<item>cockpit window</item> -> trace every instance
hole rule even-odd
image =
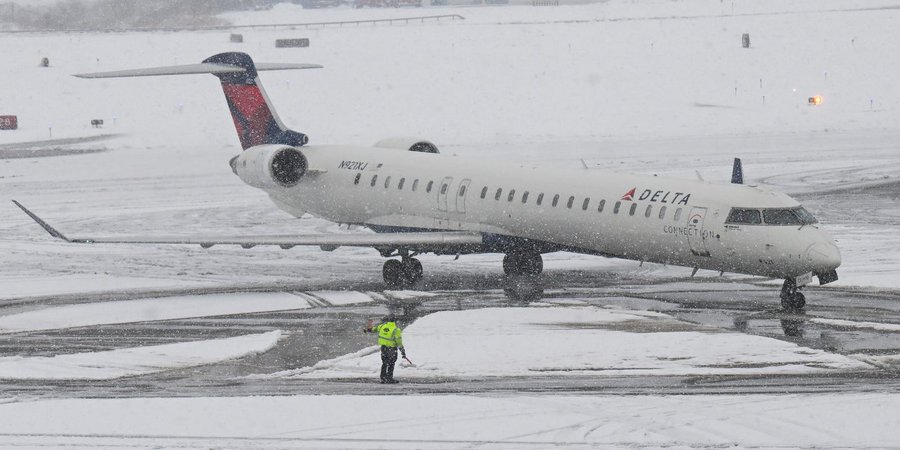
[[[789,209],[766,209],[762,211],[766,225],[802,225],[800,218]]]
[[[764,223],[767,225],[805,225],[817,223],[817,220],[807,211],[801,207],[793,208],[774,208],[762,209],[732,208],[726,221],[726,224],[742,224],[759,225]]]
[[[755,209],[750,209],[732,208],[726,221],[727,224],[761,224],[762,222],[760,211]]]
[[[798,207],[793,209],[794,213],[798,215],[804,224],[813,224],[817,223],[816,218],[810,213],[802,207]]]
[[[817,222],[815,218],[807,211],[800,207],[785,209],[763,209],[763,216],[764,220],[767,225],[802,225],[813,224]]]

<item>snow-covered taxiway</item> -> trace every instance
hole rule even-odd
[[[0,444],[85,446],[510,448],[561,446],[739,446],[900,447],[897,369],[900,365],[900,226],[900,117],[892,45],[899,39],[893,2],[777,1],[611,2],[590,5],[550,7],[445,8],[466,21],[388,26],[244,32],[244,44],[230,44],[223,32],[2,34],[4,70],[0,75],[3,114],[18,114],[20,130],[0,133],[0,386]],[[267,90],[285,121],[320,143],[372,143],[390,135],[418,135],[435,141],[443,152],[495,162],[600,167],[728,181],[731,157],[743,157],[748,182],[771,185],[802,200],[835,236],[844,254],[839,283],[809,290],[806,314],[784,314],[777,305],[778,281],[701,272],[569,254],[549,255],[541,281],[502,277],[499,256],[423,257],[427,275],[415,292],[383,292],[378,255],[369,249],[342,249],[329,253],[308,249],[74,246],[52,240],[6,200],[18,199],[65,231],[112,235],[136,231],[251,233],[343,231],[314,218],[291,219],[231,174],[226,161],[239,150],[217,82],[208,76],[167,79],[84,81],[70,73],[195,62],[219,51],[244,50],[260,61],[321,63],[324,71],[263,74]],[[377,362],[361,324],[386,312],[386,302],[426,299],[406,331],[413,367],[397,368],[405,383],[387,388],[371,381]],[[272,11],[228,17],[237,23],[314,22],[409,15],[409,10],[304,10],[284,4]],[[310,37],[308,49],[275,49],[274,38]],[[741,33],[751,33],[752,48],[740,48]],[[806,105],[812,95],[823,95],[821,106]],[[105,119],[104,129],[90,128],[93,118]],[[50,57],[51,68],[36,67],[42,56]],[[377,413],[387,403],[391,417]]]

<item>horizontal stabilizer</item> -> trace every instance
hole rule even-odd
[[[85,78],[111,78],[130,77],[176,75],[197,74],[225,74],[246,72],[245,68],[233,65],[217,63],[201,63],[194,64],[158,67],[116,71],[75,74],[74,77]],[[255,67],[257,71],[289,70],[322,68],[323,66],[315,64],[289,63],[257,63]]]

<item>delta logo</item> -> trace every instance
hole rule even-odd
[[[691,196],[691,193],[687,193],[667,191],[647,189],[644,189],[640,194],[637,200],[682,205],[687,205]],[[623,201],[635,201],[636,187],[633,187],[624,194],[621,199]]]

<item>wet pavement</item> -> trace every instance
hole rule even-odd
[[[377,383],[377,366],[369,379],[313,380],[247,377],[310,366],[316,362],[352,353],[373,345],[372,335],[361,332],[366,321],[392,311],[407,312],[406,323],[436,311],[518,306],[534,302],[589,305],[664,312],[686,323],[682,326],[735,331],[789,341],[802,346],[855,356],[900,355],[900,332],[866,328],[860,323],[900,324],[900,294],[854,292],[850,290],[807,288],[808,307],[802,312],[785,312],[779,307],[777,283],[728,281],[720,278],[652,279],[631,278],[600,272],[552,271],[537,278],[517,278],[498,275],[430,276],[417,288],[435,294],[418,305],[377,303],[349,306],[327,306],[308,309],[84,327],[0,335],[0,356],[43,356],[212,339],[281,330],[284,336],[274,348],[264,353],[209,365],[104,381],[0,380],[0,388],[9,398],[203,396],[323,394],[355,394],[521,392],[563,393],[588,392],[635,394],[783,393],[897,390],[900,386],[900,368],[882,364],[863,371],[808,375],[722,376],[547,376],[487,378],[451,378],[409,382],[392,387]],[[0,306],[0,314],[8,314],[50,303],[54,305],[140,298],[138,292],[16,299]],[[378,286],[363,282],[349,289],[373,292]],[[304,286],[280,286],[270,290],[302,291]],[[142,297],[166,295],[166,291],[155,291]],[[632,332],[672,331],[676,330],[628,330]],[[253,286],[254,291],[267,291],[266,286]],[[167,294],[185,294],[182,289]],[[467,285],[477,289],[458,289]]]

